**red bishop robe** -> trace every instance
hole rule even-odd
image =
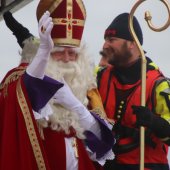
[[[46,139],[44,142],[40,137],[36,122],[33,115],[31,103],[30,103],[26,88],[23,81],[23,75],[25,71],[26,65],[22,63],[20,66],[11,70],[7,74],[0,85],[0,170],[65,170],[67,166],[63,166],[66,164],[65,153],[64,136],[54,132],[50,130],[49,132],[45,132]],[[79,161],[78,170],[94,170],[94,167],[88,156],[82,141],[77,140],[79,156]],[[37,81],[43,81],[42,79]]]
[[[49,170],[49,168],[47,160],[39,134],[37,128],[35,120],[33,117],[32,108],[29,101],[25,88],[22,81],[22,75],[25,69],[25,65],[20,65],[20,66],[8,72],[1,84],[0,89],[0,170],[30,170],[45,169]]]

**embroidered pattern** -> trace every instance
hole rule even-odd
[[[105,121],[107,121],[109,124],[114,125],[115,124],[114,120],[108,118],[105,113],[102,112],[100,108],[95,108],[92,110],[89,111],[92,112],[99,116],[99,117]]]
[[[73,27],[76,26],[83,27],[85,23],[85,19],[74,19],[73,12],[73,0],[66,0],[67,5],[66,12],[66,18],[53,18],[53,21],[54,25],[65,25],[66,27],[66,38],[53,38],[54,43],[55,42],[59,42],[63,44],[64,45],[66,45],[69,39],[69,44],[72,44],[73,46],[80,43],[80,40],[76,39],[73,38]],[[61,4],[62,0],[56,0],[50,8],[49,10],[51,14],[52,13],[53,13],[57,7]],[[76,2],[79,6],[82,12],[84,18],[86,18],[86,13],[84,5],[81,0],[76,0]]]
[[[11,73],[5,80],[1,85],[0,83],[0,90],[3,90],[3,94],[5,98],[8,94],[7,92],[8,86],[9,84],[17,80],[18,80],[18,78],[25,72],[25,68],[27,67],[19,66],[21,67],[17,68],[17,70]]]
[[[27,103],[22,90],[20,79],[19,80],[17,84],[17,97],[21,110],[22,111],[26,126],[27,130],[31,145],[32,145],[32,147],[37,164],[39,170],[46,170],[45,162],[39,145],[38,139],[36,135],[35,128],[34,130],[34,125],[32,120],[30,111],[28,107]]]

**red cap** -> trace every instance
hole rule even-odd
[[[54,26],[51,35],[55,45],[58,46],[68,46],[79,47],[80,45],[81,40],[84,28],[85,21],[86,17],[86,11],[83,3],[82,0],[40,0],[40,1],[37,8],[37,19],[39,20],[45,11],[49,11],[53,20]]]

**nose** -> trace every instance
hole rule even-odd
[[[66,63],[70,61],[70,58],[68,52],[65,52],[63,62]]]
[[[103,45],[103,49],[107,49],[110,45],[109,41],[107,40],[106,39]]]

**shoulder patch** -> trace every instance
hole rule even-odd
[[[102,67],[98,70],[97,75],[97,83],[98,89],[100,86],[100,81],[102,76],[104,72],[107,68],[108,67]]]
[[[159,70],[159,67],[153,62],[152,62],[147,65],[151,68],[149,69]]]
[[[167,106],[170,112],[170,86],[169,82],[167,82],[169,86],[169,87],[160,92],[160,95],[164,96]]]

